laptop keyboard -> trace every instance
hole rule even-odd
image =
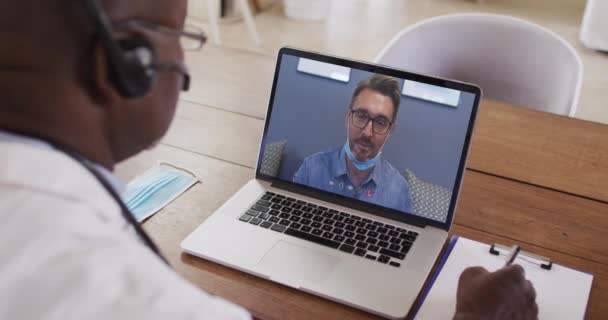
[[[309,241],[384,264],[399,268],[417,237],[418,233],[336,210],[271,192],[267,192],[260,198],[238,220],[254,225]]]

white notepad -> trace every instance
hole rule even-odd
[[[539,260],[521,253],[514,263],[520,264],[526,270],[526,278],[532,282],[537,293],[537,303],[539,307],[539,320],[565,320],[584,319],[592,283],[593,275],[558,265],[553,263],[550,270],[541,268]],[[428,293],[415,317],[420,320],[451,319],[455,311],[457,286],[459,277],[464,269],[471,266],[482,266],[490,271],[494,271],[504,266],[507,250],[500,248],[496,248],[500,255],[490,254],[490,245],[454,236],[447,249],[440,265],[435,274],[435,280]]]

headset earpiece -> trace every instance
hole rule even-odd
[[[128,97],[140,97],[146,95],[150,90],[156,79],[157,74],[153,66],[156,60],[156,54],[152,46],[147,39],[142,36],[134,36],[124,39],[118,40],[117,43],[122,53],[124,63],[123,64],[124,72],[120,72],[126,79],[118,83],[127,83],[128,87],[123,96]]]
[[[156,73],[153,67],[156,57],[153,47],[149,41],[142,36],[133,36],[117,41],[113,39],[111,23],[98,0],[84,0],[85,8],[95,24],[97,34],[106,52],[109,69],[110,80],[119,93],[126,98],[134,98],[146,95],[150,90],[156,78]]]

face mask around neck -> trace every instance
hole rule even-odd
[[[343,149],[347,156],[350,160],[357,170],[362,171],[366,170],[375,166],[379,162],[382,152],[383,148],[386,143],[386,139],[384,142],[379,151],[377,155],[372,158],[366,161],[360,161],[356,159],[352,151],[348,140],[350,135],[349,134],[349,128],[347,125],[347,136],[346,141],[343,147]]]
[[[375,166],[379,161],[382,153],[381,151],[374,157],[372,159],[365,161],[361,161],[357,160],[352,152],[352,151],[348,142],[348,141],[344,144],[343,148],[346,154],[352,163],[359,171],[363,171]]]

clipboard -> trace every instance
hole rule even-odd
[[[408,318],[417,320],[452,319],[456,305],[456,292],[459,276],[465,268],[472,266],[482,266],[491,272],[504,267],[505,257],[510,252],[510,247],[494,244],[490,245],[453,235],[438,265],[421,297]],[[522,266],[526,272],[526,278],[532,282],[537,293],[537,303],[539,307],[539,320],[565,320],[584,319],[593,279],[593,275],[556,264],[548,258],[522,251],[514,262]]]

